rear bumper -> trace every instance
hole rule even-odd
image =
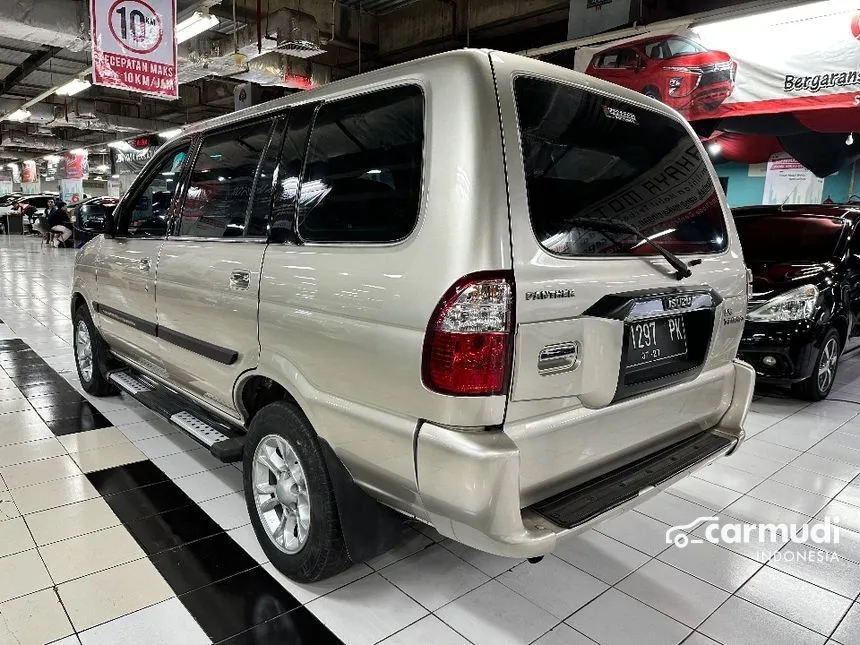
[[[693,463],[686,462],[678,471],[655,473],[655,480],[642,488],[635,497],[607,503],[607,507],[568,528],[554,523],[535,510],[539,504],[524,508],[520,490],[520,453],[515,443],[503,432],[484,432],[464,433],[425,423],[419,431],[416,449],[417,480],[422,503],[431,522],[441,534],[478,549],[503,556],[520,558],[540,556],[553,551],[559,539],[578,533],[637,505],[718,458],[733,452],[744,438],[743,426],[754,390],[755,372],[750,366],[737,360],[732,366],[733,390],[731,403],[717,424],[703,432],[726,439],[716,452],[709,452]]]

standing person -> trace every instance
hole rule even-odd
[[[57,200],[54,208],[48,216],[48,223],[52,232],[61,234],[59,240],[53,243],[57,247],[64,246],[66,241],[72,236],[73,232],[71,225],[71,220],[65,203],[61,200]]]
[[[49,199],[47,203],[47,205],[44,212],[45,217],[49,218],[52,212],[55,208],[55,200],[53,199]]]

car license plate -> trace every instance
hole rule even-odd
[[[687,356],[687,343],[683,317],[672,317],[640,321],[627,325],[628,342],[627,357],[627,367],[632,368],[663,361],[673,358]]]

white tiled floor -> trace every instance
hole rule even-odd
[[[723,645],[771,643],[860,644],[860,357],[845,358],[831,401],[813,405],[777,397],[756,399],[747,426],[750,437],[738,454],[711,466],[639,507],[559,546],[558,551],[537,566],[484,554],[445,539],[427,527],[408,528],[399,548],[318,585],[295,585],[276,572],[257,546],[242,497],[240,471],[215,460],[203,448],[125,397],[92,400],[114,427],[55,437],[4,371],[0,370],[0,643],[124,644],[195,644],[212,642],[187,604],[173,590],[89,481],[87,472],[150,459],[290,593],[343,642],[393,645],[504,644],[573,645],[586,644]],[[73,251],[40,248],[36,241],[2,236],[0,250],[0,339],[21,338],[74,386],[78,387],[71,355],[68,298]],[[756,560],[761,551],[816,552],[817,546],[786,544],[692,544],[682,549],[666,542],[666,529],[701,517],[719,516],[723,522],[806,522],[837,514],[842,531],[839,545],[826,545],[813,561]]]

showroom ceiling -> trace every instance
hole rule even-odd
[[[177,20],[182,20],[198,9],[219,18],[215,27],[179,45],[180,99],[173,101],[157,100],[138,94],[93,86],[73,96],[60,96],[51,91],[79,76],[86,79],[91,65],[86,0],[0,0],[0,118],[25,105],[31,115],[23,121],[0,120],[0,160],[21,160],[73,147],[102,146],[118,137],[158,131],[233,111],[235,85],[249,81],[268,86],[265,99],[296,91],[282,82],[286,75],[306,77],[318,84],[421,56],[468,45],[518,51],[565,41],[570,0],[265,0],[258,16],[254,0],[177,0]],[[679,9],[669,0],[649,0],[660,15],[714,5],[717,0],[696,0]],[[289,47],[292,41],[301,42],[304,52]],[[265,37],[258,48],[257,26]],[[722,4],[735,4],[738,0],[722,0]]]

